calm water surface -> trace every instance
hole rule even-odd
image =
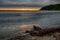
[[[0,38],[4,38],[9,36],[7,35],[10,35],[12,33],[17,33],[18,32],[27,30],[32,28],[34,24],[35,25],[38,26],[42,28],[47,28],[56,27],[60,26],[60,11],[46,11],[32,12],[1,12],[0,10]]]

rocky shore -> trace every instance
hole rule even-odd
[[[60,40],[60,28],[51,28],[45,31],[39,27],[36,26],[33,26],[33,29],[29,31],[24,32],[27,33],[21,36],[21,35],[17,36],[8,39],[8,40]],[[52,29],[54,29],[52,30]],[[27,34],[28,33],[28,34]],[[44,33],[45,33],[45,34]],[[33,35],[32,35],[33,34]]]

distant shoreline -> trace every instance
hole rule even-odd
[[[55,4],[53,5],[49,5],[42,7],[41,11],[42,10],[60,10],[60,4]]]

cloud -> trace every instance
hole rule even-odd
[[[45,5],[54,4],[58,4],[59,3],[60,5],[60,0],[0,0],[0,3],[3,4],[37,4],[41,5],[41,4]]]

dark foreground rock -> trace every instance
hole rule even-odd
[[[56,27],[45,29],[39,28],[41,27],[33,26],[33,29],[29,31],[27,29],[26,33],[28,33],[32,36],[43,36],[51,33],[60,32],[60,27]]]
[[[54,28],[43,29],[39,27],[35,26],[33,26],[33,29],[29,31],[28,30],[24,33],[30,33],[28,35],[18,36],[12,37],[14,38],[10,38],[7,40],[60,40],[60,27]]]

